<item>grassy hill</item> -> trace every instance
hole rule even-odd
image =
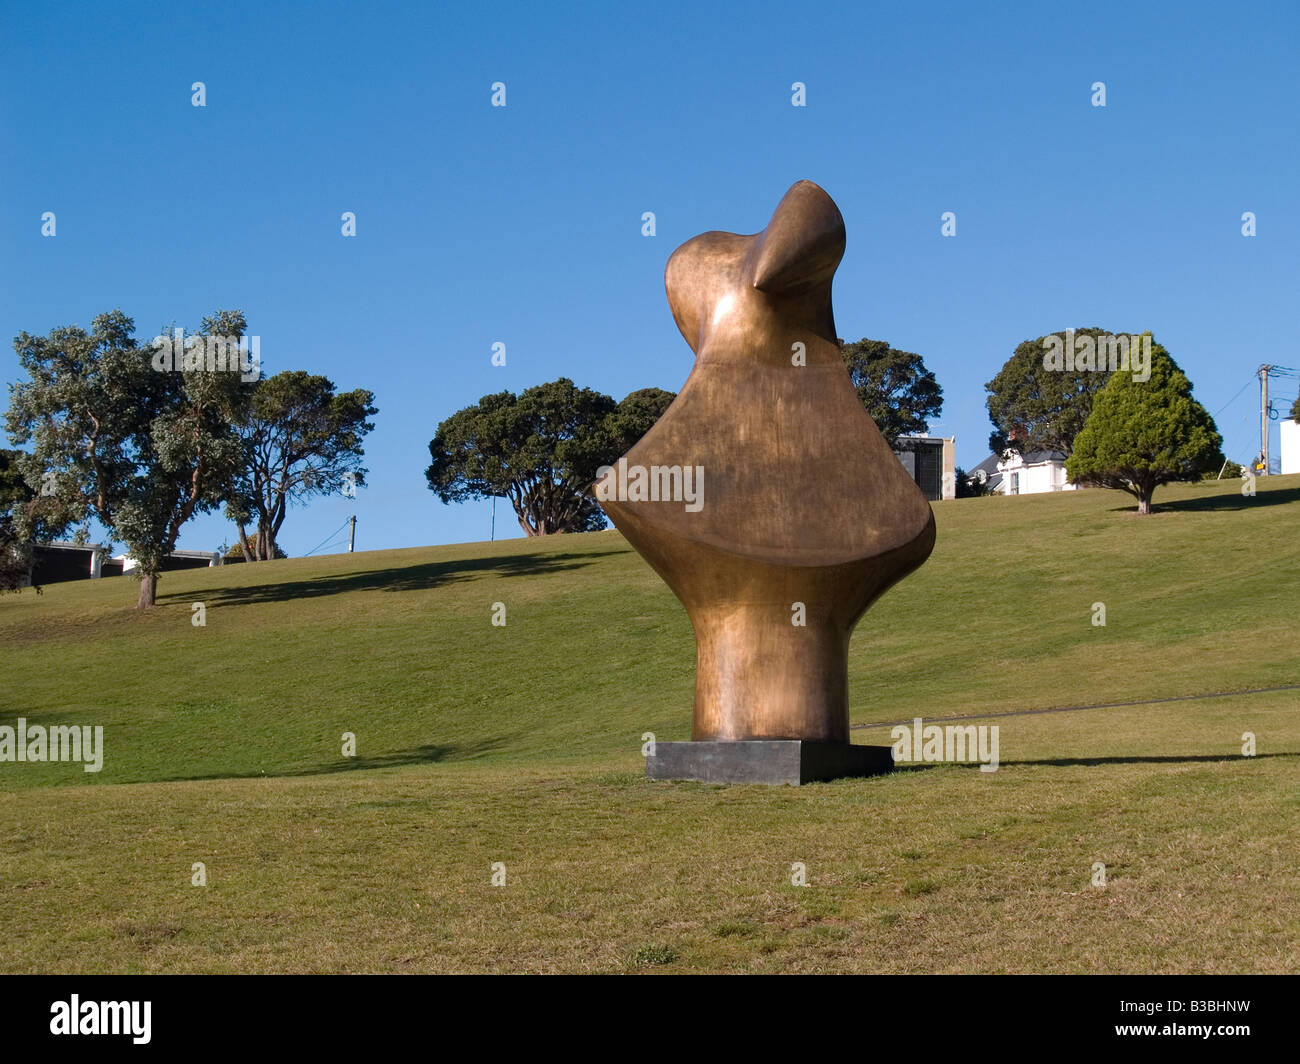
[[[678,602],[615,531],[580,536],[329,556],[165,574],[153,613],[133,612],[135,583],[119,577],[0,597],[0,723],[104,725],[105,766],[0,763],[0,971],[427,970],[1293,971],[1299,969],[1300,689],[1000,718],[1002,768],[992,775],[957,766],[908,767],[887,778],[782,789],[645,782],[640,736],[689,737],[694,639]],[[1151,518],[1136,518],[1127,495],[1101,491],[937,503],[938,542],[931,560],[869,610],[852,640],[850,694],[856,741],[888,743],[886,721],[1163,699],[1300,684],[1300,476],[1262,480],[1257,498],[1242,498],[1236,483],[1163,489]],[[1256,734],[1260,757],[1240,757],[1244,731]],[[809,886],[791,885],[790,865],[805,862]],[[358,757],[341,757],[342,733],[355,733]],[[209,885],[191,887],[192,863],[205,863]],[[1095,861],[1107,865],[1106,889],[1090,886]],[[507,865],[506,887],[489,885],[496,861]],[[1106,627],[1091,624],[1095,602],[1106,604]],[[194,602],[205,604],[206,627],[191,624]],[[506,626],[490,623],[496,602],[506,604]]]

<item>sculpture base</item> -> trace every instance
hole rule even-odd
[[[753,783],[798,785],[847,777],[864,777],[888,773],[894,766],[891,747],[858,745],[836,742],[789,740],[657,742],[646,762],[646,777],[659,780],[689,780],[717,783]]]

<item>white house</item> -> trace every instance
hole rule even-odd
[[[1021,455],[1013,452],[1006,459],[992,454],[972,470],[970,475],[986,484],[992,492],[1008,495],[1031,494],[1077,489],[1068,482],[1065,469],[1066,455],[1058,451],[1038,450]]]
[[[1281,458],[1280,463],[1280,474],[1300,473],[1300,422],[1294,419],[1280,421],[1279,425]]]

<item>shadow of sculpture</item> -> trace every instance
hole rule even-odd
[[[363,757],[340,758],[308,767],[269,772],[259,771],[184,775],[180,774],[158,778],[164,782],[199,781],[225,779],[286,778],[299,778],[369,770],[470,760],[506,747],[521,736],[515,734],[467,743],[430,744]]]

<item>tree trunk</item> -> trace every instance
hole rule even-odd
[[[514,507],[519,525],[525,533],[526,537],[533,537],[538,535],[538,531],[529,520],[529,516],[520,504],[516,504]]]
[[[1147,515],[1151,513],[1151,494],[1143,494],[1138,496],[1138,515]]]
[[[137,610],[142,610],[154,607],[156,600],[156,586],[158,577],[157,573],[147,572],[141,575],[140,590],[137,605]]]
[[[239,533],[239,543],[245,563],[250,563],[254,560],[246,532],[242,524],[237,525]]]

